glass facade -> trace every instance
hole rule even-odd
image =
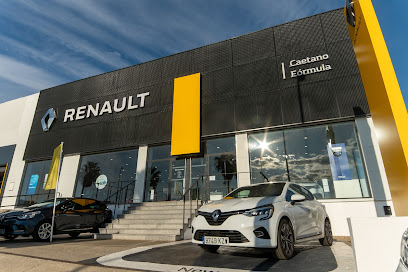
[[[145,194],[144,201],[155,201],[178,200],[182,197],[185,175],[185,159],[177,160],[170,156],[170,145],[165,146],[161,146],[149,147],[148,151],[147,170],[145,188]]]
[[[133,198],[134,186],[135,187],[138,152],[137,148],[132,150],[130,150],[83,156],[81,159],[76,184],[75,196],[95,199],[109,203],[130,203]]]
[[[269,132],[249,135],[249,146],[251,177],[251,183],[257,183],[267,181],[290,181],[298,183],[306,187],[318,198],[351,198],[370,197],[370,192],[366,178],[356,134],[354,122],[342,123],[293,129],[275,132]]]
[[[201,158],[193,158],[191,161],[191,169],[192,183],[196,181],[201,176],[207,181],[205,189],[200,186],[200,194],[205,194],[207,199],[212,200],[216,200],[220,199],[233,190],[237,188],[237,175],[236,156],[235,137],[225,137],[227,138],[222,138],[206,140],[203,144],[205,156]]]
[[[51,163],[51,160],[44,161],[30,162],[26,164],[25,173],[17,202],[17,206],[26,206],[49,199],[54,198],[55,190],[44,190],[50,167]]]

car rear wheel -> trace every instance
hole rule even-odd
[[[13,240],[19,236],[17,235],[9,234],[5,234],[3,237],[8,240]]]
[[[32,235],[34,239],[34,240],[44,242],[42,241],[47,241],[50,239],[51,233],[52,228],[51,221],[48,220],[40,222],[37,226],[36,226]]]
[[[199,244],[199,248],[200,246],[204,251],[212,253],[215,253],[218,249],[221,246],[215,245],[207,245]]]
[[[324,238],[319,239],[320,244],[324,246],[331,246],[333,243],[333,238],[330,221],[329,220],[328,218],[325,219],[324,232]]]
[[[290,259],[293,257],[294,253],[294,234],[291,225],[287,219],[282,219],[279,224],[277,235],[278,237],[278,243],[277,247],[274,252],[275,257],[281,260],[285,260]]]

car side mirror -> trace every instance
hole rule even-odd
[[[305,200],[306,199],[304,195],[296,194],[295,194],[291,196],[291,204],[293,205],[297,202],[301,202]]]

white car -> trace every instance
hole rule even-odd
[[[331,246],[333,241],[330,220],[323,205],[314,199],[313,195],[305,188],[292,182],[273,182],[241,187],[233,191],[223,199],[206,204],[199,208],[192,223],[192,242],[197,244],[206,251],[215,252],[221,246],[230,246],[260,248],[273,248],[277,259],[289,259],[293,257],[295,243],[318,239],[323,246]]]

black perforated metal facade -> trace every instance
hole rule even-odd
[[[201,80],[202,106],[202,136],[253,129],[295,124],[305,122],[352,117],[357,113],[361,115],[370,114],[354,53],[348,34],[342,10],[335,10],[206,46],[160,59],[41,91],[24,158],[28,161],[50,157],[53,149],[63,140],[65,144],[64,154],[76,154],[171,141],[173,86],[174,78],[199,72],[203,75]],[[113,100],[146,92],[151,93],[146,99],[144,108],[77,120],[64,123],[63,117],[66,109],[110,101],[113,106]],[[318,66],[323,63],[329,64],[333,70],[317,73],[309,74],[299,78],[291,78],[291,71],[296,68],[306,69]],[[40,121],[47,110],[52,107],[57,111],[57,119],[50,132],[42,132]],[[328,54],[329,58],[323,61],[306,64],[296,67],[289,67],[290,61],[324,54]],[[283,78],[282,63],[284,63],[286,80]]]

